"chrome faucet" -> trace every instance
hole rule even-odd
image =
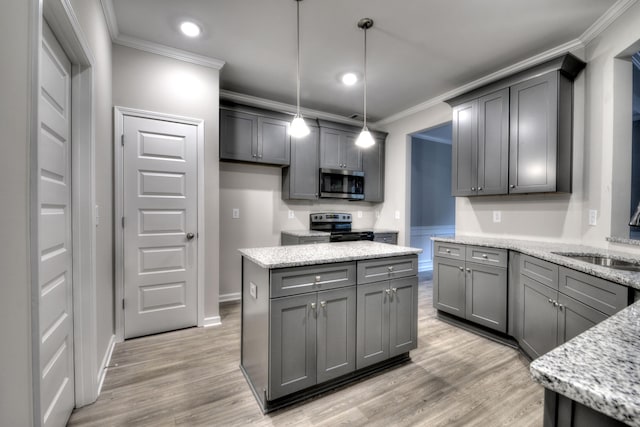
[[[635,212],[631,218],[629,225],[629,226],[640,227],[640,202],[637,207]]]

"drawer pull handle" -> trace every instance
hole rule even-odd
[[[464,271],[464,268],[461,266],[459,266],[460,271]]]
[[[388,269],[389,272],[393,272],[393,266],[389,266]]]
[[[316,310],[316,303],[311,303],[310,306],[311,304],[311,309],[314,310]]]
[[[450,249],[446,249],[446,253],[450,254],[451,252],[451,250]]]
[[[323,309],[326,309],[326,305],[327,305],[326,301],[321,301],[320,304]]]
[[[320,282],[321,280],[321,276],[319,275],[317,276],[315,276],[315,282]]]
[[[488,255],[486,254],[482,254],[482,258],[487,259],[488,257]]]

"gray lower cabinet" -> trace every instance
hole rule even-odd
[[[628,425],[615,419],[562,395],[545,388],[544,401],[543,427],[624,427]]]
[[[289,121],[282,118],[271,117],[258,113],[220,108],[220,159],[278,165],[288,165],[290,161]]]
[[[554,348],[558,345],[557,332],[557,309],[553,306],[553,301],[557,300],[558,292],[526,276],[521,274],[522,298],[523,299],[520,313],[522,331],[520,335],[520,345],[530,357],[536,358]]]
[[[319,131],[317,127],[313,126],[309,126],[311,131],[309,135],[303,138],[291,138],[290,153],[290,166],[282,169],[282,200],[301,199],[313,200],[318,199],[319,183],[319,160],[318,156],[319,138]]]
[[[382,243],[392,244],[397,245],[398,232],[374,232],[374,241]]]
[[[433,303],[435,308],[503,333],[507,333],[507,251],[488,248],[451,244],[436,245],[436,252],[442,255],[434,257],[433,288]]]
[[[357,286],[357,338],[356,365],[358,369],[366,367],[417,348],[417,322],[418,280],[416,276],[398,279],[388,280]]]
[[[330,242],[330,236],[328,232],[325,236],[303,236],[293,235],[286,232],[281,232],[281,246],[294,245],[305,244],[328,243]]]

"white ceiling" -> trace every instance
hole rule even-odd
[[[348,70],[362,74],[363,33],[355,25],[360,18],[369,17],[376,23],[368,33],[368,119],[374,121],[393,115],[513,64],[577,39],[614,4],[615,0],[305,0],[301,4],[301,103],[303,107],[344,116],[362,113],[362,83],[348,88],[339,82],[340,75]],[[296,29],[295,24],[296,2],[291,0],[112,0],[119,34],[226,61],[221,73],[221,89],[295,105]],[[190,40],[179,33],[177,26],[184,19],[193,19],[204,27],[204,36]]]

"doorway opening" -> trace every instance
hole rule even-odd
[[[423,252],[419,256],[419,272],[429,272],[433,270],[433,243],[430,237],[455,235],[455,198],[451,195],[452,137],[452,122],[440,125],[411,135],[411,186],[410,221],[410,246],[422,248]]]
[[[632,99],[632,171],[631,175],[630,214],[633,223],[636,223],[637,215],[637,210],[640,210],[640,52],[636,52],[632,57],[633,71],[633,81],[632,88],[633,92]],[[640,240],[640,226],[629,226],[629,239]]]

